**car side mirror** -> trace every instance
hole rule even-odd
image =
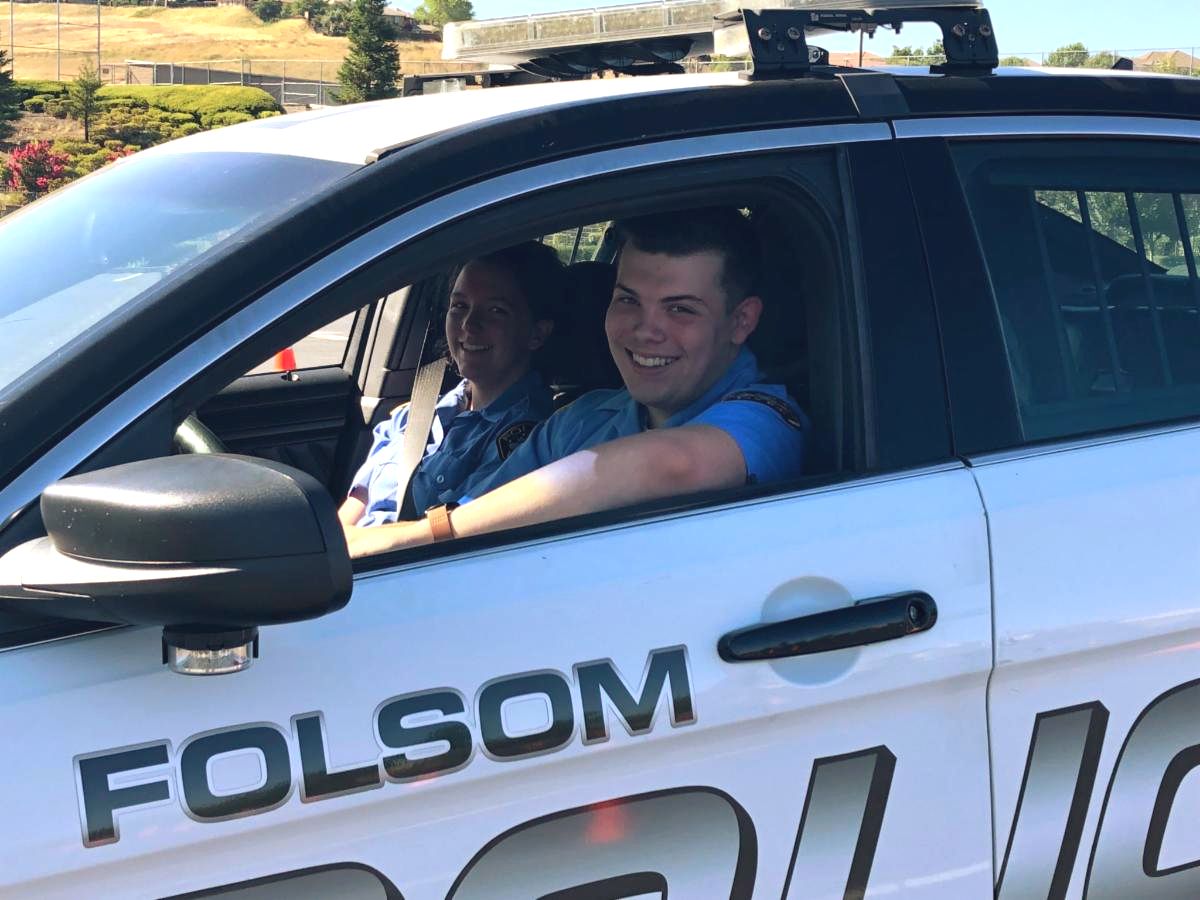
[[[117,466],[63,479],[44,490],[40,505],[47,536],[19,545],[0,557],[0,609],[78,620],[164,627],[164,662],[188,674],[215,674],[243,669],[257,653],[258,626],[310,619],[343,608],[352,593],[352,567],[332,497],[314,477],[285,465],[244,456],[204,454],[164,457]]]

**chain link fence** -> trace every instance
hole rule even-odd
[[[342,60],[262,59],[235,58],[214,60],[175,62],[127,60],[120,64],[107,64],[102,67],[102,77],[106,82],[130,84],[185,85],[238,85],[258,87],[268,93],[283,106],[337,105],[340,86],[336,78]],[[400,60],[402,74],[431,74],[460,71],[463,64],[432,60]]]

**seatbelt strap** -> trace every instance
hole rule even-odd
[[[401,518],[414,515],[419,516],[423,511],[413,510],[409,490],[412,478],[423,457],[428,441],[448,362],[444,355],[419,367],[414,379],[397,473],[397,503]],[[434,317],[431,312],[422,341],[422,356],[428,347],[433,326]]]

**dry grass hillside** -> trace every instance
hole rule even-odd
[[[289,60],[289,73],[301,77],[316,77],[319,60],[340,62],[347,49],[347,39],[316,34],[303,20],[293,19],[265,24],[242,6],[202,8],[108,7],[101,8],[101,48],[103,64],[118,64],[118,81],[124,78],[122,63],[130,59],[183,63],[222,60]],[[14,75],[21,79],[51,79],[56,77],[56,6],[52,3],[15,4],[14,44]],[[84,54],[95,54],[95,6],[62,3],[62,78],[74,78]],[[430,62],[440,59],[441,44],[427,42],[401,42],[401,61]],[[7,8],[0,15],[0,45],[7,51],[9,42]],[[336,80],[336,67],[326,67],[326,80]],[[262,64],[253,71],[277,71],[279,66]],[[292,66],[291,60],[310,60],[312,64]],[[413,72],[422,66],[411,65],[404,67]]]

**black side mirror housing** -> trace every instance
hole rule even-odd
[[[41,497],[41,510],[48,536],[19,545],[0,558],[0,608],[70,619],[142,625],[251,627],[310,619],[342,608],[350,598],[353,571],[333,499],[315,478],[288,466],[254,458],[221,454],[196,454],[150,459],[70,477],[49,486]]]

